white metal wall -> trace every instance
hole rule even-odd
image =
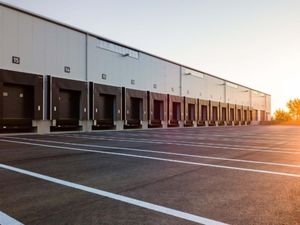
[[[182,67],[182,95],[188,97],[195,98],[208,99],[207,92],[207,81],[204,77],[205,75],[196,71],[192,70]]]
[[[197,71],[185,68],[178,65],[142,52],[136,52],[139,56],[137,58],[125,56],[119,53],[101,48],[97,43],[98,38],[86,34],[12,9],[0,6],[0,68],[5,69],[45,75],[49,75],[78,80],[84,80],[116,86],[122,86],[133,89],[144,90],[161,93],[224,102],[247,106],[251,106],[256,109],[270,112],[271,97],[237,85],[230,85],[222,79],[217,78]],[[15,64],[12,63],[12,56],[20,56],[21,64]],[[70,73],[65,73],[65,66],[70,67]],[[103,79],[102,73],[107,78]]]
[[[140,52],[138,59],[134,58],[122,55],[122,54],[97,47],[97,38],[95,37],[88,36],[88,79],[95,82],[109,85],[129,87],[130,88],[140,90],[146,90],[163,93],[171,93],[175,95],[179,95],[180,79],[180,67],[178,66]],[[105,74],[106,79],[102,79],[102,74]],[[132,84],[132,80],[134,80],[134,84]]]
[[[252,107],[255,109],[261,110],[265,110],[266,112],[266,95],[256,91],[253,91],[251,92],[252,96]]]
[[[250,89],[234,84],[229,83],[231,82],[226,82],[226,99],[227,103],[240,105],[245,106],[251,106],[251,90],[248,90]]]
[[[85,51],[85,34],[78,32],[72,30],[20,12],[4,7],[0,6],[0,29],[1,33],[0,38],[0,64],[3,69],[14,70],[45,75],[50,75],[79,80],[85,80]],[[20,64],[12,64],[12,56],[20,57]],[[65,66],[70,67],[71,71],[70,73],[64,73]]]
[[[194,98],[198,98],[206,100],[210,100],[224,102],[225,100],[225,93],[224,80],[207,75],[190,69],[184,68],[182,68],[182,95],[185,96]]]

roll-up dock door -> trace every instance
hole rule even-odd
[[[60,131],[77,130],[81,130],[80,120],[87,120],[87,91],[88,87],[86,82],[60,78],[48,76],[47,79],[48,84],[49,108],[49,118],[52,122],[52,126],[50,127],[50,131]]]
[[[173,113],[172,120],[179,121],[181,116],[181,103],[177,102],[173,102],[172,105],[172,111]]]
[[[93,120],[93,124],[92,128],[93,130],[108,129],[113,129],[116,127],[115,122],[121,120],[122,92],[122,88],[120,87],[111,86],[99,84],[94,83],[90,82],[90,105],[91,119]]]
[[[219,116],[219,120],[218,125],[222,126],[226,124],[227,124],[228,116],[228,104],[224,103],[221,103],[220,101],[219,107],[220,111]]]
[[[222,107],[221,112],[221,116],[222,116],[221,120],[224,122],[227,121],[227,111],[226,107]]]
[[[196,109],[195,104],[188,104],[188,114],[187,121],[191,121],[190,122],[195,120],[195,107]]]
[[[143,110],[143,99],[141,98],[132,97],[130,98],[131,110],[131,120],[135,121],[139,121],[138,124],[141,120],[142,122]]]
[[[203,121],[203,122],[208,120],[208,107],[206,105],[202,105],[201,108],[201,121]]]
[[[218,121],[218,107],[216,106],[212,106],[212,121]]]
[[[183,121],[184,108],[184,104],[183,97],[178,96],[168,95],[168,126],[171,127],[177,127],[179,126],[181,121]]]
[[[67,90],[61,89],[59,92],[59,116],[60,120],[61,120],[67,123],[70,122],[70,126],[72,122],[70,121],[79,121],[80,115],[80,91]]]
[[[244,113],[243,118],[244,124],[246,125],[248,121],[248,110],[246,109],[244,109]]]
[[[187,126],[193,126],[195,121],[196,121],[197,107],[197,99],[192,98],[184,97],[184,113],[185,119],[184,117],[185,122],[184,125]]]
[[[209,117],[209,101],[205,100],[203,100],[199,99],[198,102],[198,120],[197,125],[200,126],[204,126],[208,123]]]
[[[148,121],[149,119],[148,127],[152,128],[155,127],[162,127],[164,121],[167,121],[167,95],[165,94],[149,92],[148,90]]]
[[[145,91],[131,89],[123,88],[123,100],[124,98],[123,105],[124,105],[123,110],[124,117],[125,121],[124,128],[141,128],[142,126],[143,121],[147,121],[147,92]]]
[[[260,121],[265,121],[266,118],[266,114],[264,110],[260,110]]]
[[[0,133],[19,132],[33,132],[36,128],[32,126],[33,120],[43,120],[43,77],[39,75],[29,74],[19,72],[4,70],[0,70],[0,103]]]
[[[235,121],[235,106],[231,104],[230,103],[228,107],[229,109],[229,118],[228,125],[234,125]]]
[[[104,94],[100,94],[100,100],[102,107],[100,107],[100,117],[105,121],[108,123],[113,124],[114,120],[115,104],[115,97],[114,95]]]
[[[164,102],[160,100],[154,100],[153,105],[154,103],[154,121],[156,121],[161,124],[162,119],[163,121],[164,111]]]
[[[211,116],[209,123],[210,126],[215,126],[219,121],[219,102],[211,101],[210,102],[210,118]]]
[[[237,112],[237,119],[240,123],[242,119],[241,110],[242,109],[238,109]]]
[[[236,105],[236,116],[235,120],[236,118],[235,123],[235,125],[240,125],[242,122],[243,117],[242,112],[242,106],[238,105]]]

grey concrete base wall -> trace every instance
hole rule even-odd
[[[37,127],[36,132],[38,134],[45,134],[50,133],[50,126],[51,126],[56,123],[54,122],[56,121],[44,120],[34,120],[32,124],[35,127]],[[79,121],[79,125],[82,127],[81,132],[92,132],[92,128],[93,122],[92,120],[81,120],[83,121]],[[115,128],[115,130],[124,130],[124,121],[120,120],[114,122]],[[141,125],[142,125],[141,129],[148,129],[148,126],[149,122],[147,121],[141,121]],[[227,124],[229,123],[225,122],[224,126],[246,126],[248,125],[241,125],[240,121],[238,125],[231,124]],[[162,128],[167,128],[168,126],[168,121],[162,121]],[[259,125],[259,121],[252,121],[248,126],[255,125]],[[179,127],[184,127],[184,123],[183,121],[179,121]],[[197,127],[197,122],[193,120],[193,126],[191,127]],[[208,123],[206,120],[205,125],[206,127],[210,125]],[[218,126],[218,122],[216,120],[216,126]]]
[[[142,129],[148,129],[148,121],[141,121]]]
[[[123,130],[124,128],[124,121],[120,120],[121,121],[115,121],[115,129],[118,130]]]
[[[34,120],[32,125],[37,127],[37,133],[40,134],[45,134],[50,133],[50,131],[51,121],[45,120]]]

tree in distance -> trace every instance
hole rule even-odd
[[[275,120],[280,121],[289,121],[291,120],[291,116],[289,112],[287,112],[282,109],[279,109],[275,111],[274,116],[275,116]]]
[[[276,110],[274,114],[275,120],[280,121],[287,121],[296,120],[300,120],[300,99],[296,98],[288,101],[287,104],[288,111],[281,109]]]
[[[287,106],[289,110],[289,114],[291,115],[292,119],[299,120],[300,118],[300,99],[297,98],[289,101],[288,100]]]

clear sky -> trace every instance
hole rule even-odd
[[[39,1],[29,0],[1,0],[9,3],[103,36],[140,49],[178,62],[267,93],[272,94],[272,111],[278,108],[284,108],[287,101],[291,98],[300,97],[300,0],[150,0],[43,0]]]

